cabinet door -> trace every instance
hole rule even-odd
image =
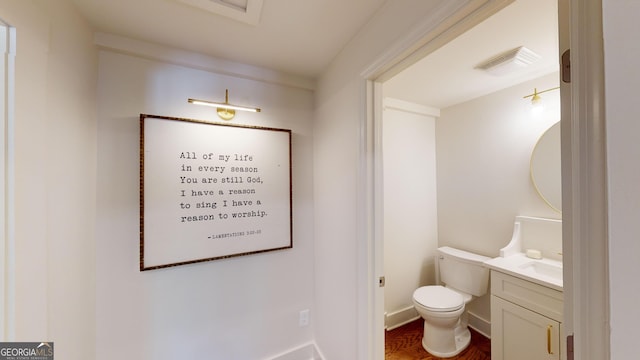
[[[491,295],[491,310],[492,314],[491,329],[492,336],[491,343],[492,360],[555,360],[560,359],[560,323],[556,321],[493,295]]]

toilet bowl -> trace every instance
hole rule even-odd
[[[424,320],[424,332],[422,342],[423,348],[432,355],[443,358],[452,357],[458,354],[468,347],[471,338],[467,323],[465,305],[472,300],[474,296],[484,295],[487,291],[489,279],[489,270],[482,264],[490,258],[448,247],[438,248],[438,262],[440,278],[446,286],[438,285],[423,286],[415,290],[413,294],[413,303],[416,310]]]
[[[445,287],[437,285],[421,287],[414,292],[413,299],[414,306],[419,314],[424,320],[424,334],[422,340],[423,348],[430,353],[435,356],[446,358],[457,355],[467,347],[470,341],[470,335],[469,331],[466,327],[462,328],[460,319],[465,310],[465,303],[463,295]]]

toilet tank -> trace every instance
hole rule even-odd
[[[440,279],[446,286],[476,296],[481,296],[487,293],[489,282],[489,268],[484,266],[484,262],[492,258],[449,247],[442,247],[438,249],[438,260]]]

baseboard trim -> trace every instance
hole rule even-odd
[[[325,358],[319,350],[315,342],[311,342],[304,344],[286,351],[273,357],[269,357],[264,360],[324,360]]]
[[[392,330],[406,324],[419,318],[421,318],[413,306],[408,307],[388,314],[385,312],[385,330]]]
[[[490,321],[486,320],[479,316],[471,312],[468,312],[468,326],[470,327],[479,333],[490,339],[491,337],[491,325]]]

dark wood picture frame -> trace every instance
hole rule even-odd
[[[293,248],[291,150],[291,130],[263,127],[229,124],[174,117],[140,114],[140,271],[150,270],[285,249]]]

